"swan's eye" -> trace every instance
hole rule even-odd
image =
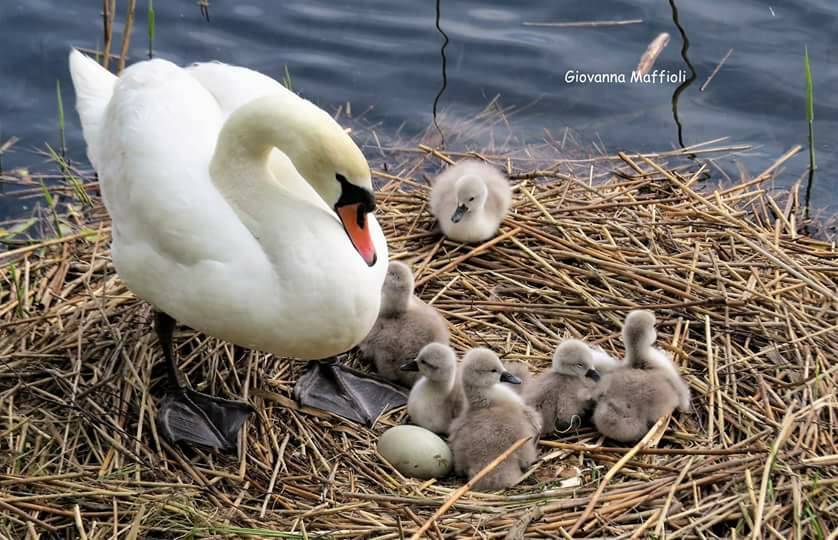
[[[473,202],[475,198],[474,196],[470,197],[468,200],[469,202]]]
[[[496,369],[492,369],[491,371],[492,373],[496,373],[499,371]]]
[[[583,364],[582,363],[578,363],[577,366],[578,367],[582,368],[583,366]]]

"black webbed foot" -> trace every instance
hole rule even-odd
[[[384,379],[355,370],[332,359],[332,361],[313,361],[308,364],[305,371],[298,381],[294,389],[296,399],[303,405],[325,410],[361,424],[370,425],[386,410],[404,405],[407,399],[407,393]]]
[[[155,327],[164,356],[167,371],[166,384],[168,389],[159,406],[157,418],[158,429],[164,437],[172,443],[183,442],[225,451],[238,450],[238,434],[245,420],[254,410],[249,404],[208,395],[193,390],[175,362],[172,345],[172,337],[176,321],[167,314],[157,311],[155,319]]]
[[[238,434],[244,422],[254,410],[248,403],[219,398],[198,392],[186,387],[169,391],[161,401],[157,418],[158,428],[164,437],[173,443],[184,442],[225,451],[237,450],[239,441]]]

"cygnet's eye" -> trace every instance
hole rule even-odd
[[[581,363],[577,363],[577,367],[578,367],[582,368],[583,366],[584,365],[580,362]]]
[[[492,373],[496,373],[499,371],[496,369],[492,369],[491,371]]]
[[[473,202],[475,198],[474,196],[470,197],[468,200],[469,202]]]

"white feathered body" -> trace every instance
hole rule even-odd
[[[225,179],[211,177],[209,166],[223,122],[232,111],[255,98],[271,93],[284,95],[290,108],[301,99],[268,77],[246,69],[218,64],[202,64],[184,69],[164,60],[143,61],[126,69],[118,79],[102,70],[95,62],[74,51],[70,63],[89,157],[98,173],[103,197],[113,225],[112,259],[121,278],[134,293],[181,322],[206,333],[237,344],[280,355],[308,359],[324,358],[351,348],[367,334],[378,314],[381,288],[387,265],[387,250],[382,231],[374,218],[368,221],[379,259],[374,267],[368,267],[354,249],[336,217],[280,151],[272,151],[267,168],[276,182],[263,209],[272,215],[269,223],[232,206],[217,187]],[[238,198],[260,197],[254,186],[243,180]],[[240,174],[246,179],[249,164],[242,163]]]

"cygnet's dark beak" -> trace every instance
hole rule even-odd
[[[468,207],[463,204],[459,204],[455,211],[451,217],[451,221],[454,223],[459,223],[468,211]]]
[[[599,372],[595,369],[592,368],[587,371],[585,376],[595,381],[599,381],[600,380],[600,376]]]
[[[520,384],[522,383],[521,379],[515,376],[511,373],[507,371],[503,371],[500,376],[500,381],[511,384]]]
[[[415,360],[408,362],[400,366],[400,370],[402,371],[409,372],[415,372],[419,371],[418,362]]]

